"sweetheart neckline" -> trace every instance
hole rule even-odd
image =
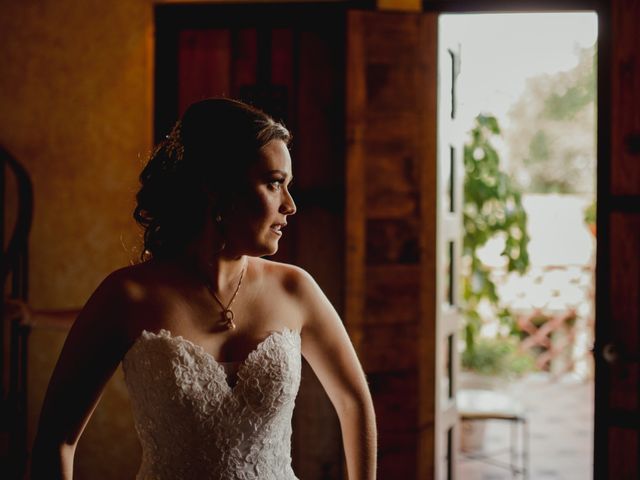
[[[243,378],[243,373],[247,365],[260,351],[264,349],[267,343],[270,339],[275,338],[275,335],[283,336],[287,333],[294,334],[300,337],[300,332],[290,328],[286,327],[281,330],[273,330],[262,340],[256,346],[247,356],[244,360],[232,362],[238,364],[237,373],[238,379],[232,387],[227,380],[228,376],[222,364],[229,362],[220,362],[200,345],[180,335],[173,335],[169,329],[162,328],[155,332],[143,329],[132,345],[130,350],[145,337],[162,338],[184,343],[189,346],[213,364],[215,370],[219,372],[225,379],[224,383],[233,394]]]

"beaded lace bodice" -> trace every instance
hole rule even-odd
[[[275,331],[262,341],[236,369],[238,377],[232,387],[228,384],[226,369],[199,345],[163,329],[155,333],[144,330],[123,358],[123,368],[131,399],[136,429],[142,445],[143,455],[137,480],[184,479],[292,480],[297,478],[291,467],[291,420],[300,381],[301,367],[300,334],[294,330]]]

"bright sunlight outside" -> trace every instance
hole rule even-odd
[[[517,420],[529,429],[510,438],[512,425],[492,421],[465,422],[464,403],[458,402],[461,418],[458,472],[464,480],[522,478],[588,479],[592,477],[593,399],[593,367],[590,350],[594,332],[595,205],[596,191],[596,108],[597,16],[590,12],[537,14],[453,14],[440,16],[439,31],[440,57],[445,58],[450,50],[459,55],[459,74],[456,80],[456,129],[464,145],[464,237],[461,290],[464,317],[460,336],[461,370],[457,392],[494,392],[519,411]],[[446,121],[440,125],[439,139],[448,138],[447,125]],[[441,58],[440,79],[450,74]],[[441,106],[450,90],[440,87]]]

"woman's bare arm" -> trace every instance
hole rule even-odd
[[[79,438],[96,406],[105,385],[116,369],[128,347],[127,335],[123,323],[131,301],[124,284],[115,273],[104,280],[92,295],[80,313],[69,332],[49,383],[39,420],[38,429],[32,453],[31,479],[72,479],[74,454]]]
[[[365,375],[341,319],[322,291],[310,275],[299,269],[299,290],[305,311],[305,320],[302,330],[302,342],[303,354],[323,386],[336,410],[340,421],[349,480],[371,480],[376,478],[377,435],[374,408]]]

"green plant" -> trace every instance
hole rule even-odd
[[[518,340],[514,337],[511,336],[507,337],[485,338],[478,338],[472,350],[468,349],[463,352],[461,362],[463,369],[472,370],[484,375],[508,377],[518,376],[535,368],[535,360],[529,353],[518,351]]]
[[[584,222],[588,225],[596,225],[596,212],[597,210],[596,199],[594,198],[591,204],[584,209],[584,213],[583,218]]]
[[[513,334],[517,333],[516,323],[509,309],[500,305],[495,285],[491,278],[491,269],[484,264],[478,256],[478,250],[496,235],[504,238],[505,245],[501,255],[507,259],[507,271],[524,273],[529,266],[528,245],[527,216],[522,204],[521,192],[508,175],[501,170],[499,156],[492,144],[492,140],[501,133],[496,117],[488,115],[478,115],[475,120],[475,125],[470,134],[471,138],[464,148],[464,165],[465,169],[463,221],[465,233],[463,241],[463,264],[467,270],[463,271],[464,327],[465,353],[469,359],[478,345],[476,340],[483,322],[478,308],[482,300],[488,301],[500,322],[508,327],[508,331]]]

